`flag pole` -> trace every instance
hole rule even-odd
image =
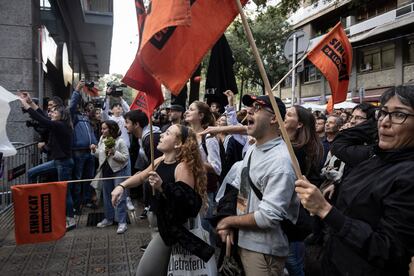
[[[150,115],[149,117],[150,135],[150,152],[151,166],[151,170],[153,171],[155,170],[154,161],[154,138],[153,129],[152,116],[148,113]],[[156,188],[152,187],[152,192],[154,196],[155,194],[155,189]]]
[[[274,98],[273,92],[262,61],[249,26],[241,4],[239,0],[235,0],[241,17],[244,29],[253,53],[257,64],[259,68],[260,74],[265,86],[265,90],[268,95],[274,111],[284,140],[287,146],[289,153],[293,166],[295,173],[298,179],[302,179],[302,174],[291,143],[290,139],[284,126],[284,122],[282,118],[278,107]],[[292,70],[295,68],[294,66]]]
[[[297,62],[296,63],[284,76],[277,84],[273,86],[272,91],[272,92],[275,91],[278,86],[291,74],[293,70],[294,70],[307,58],[307,54],[306,54]]]

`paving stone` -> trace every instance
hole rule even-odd
[[[128,256],[125,254],[113,254],[112,255],[111,254],[109,258],[109,262],[110,264],[117,263],[128,263]]]
[[[85,264],[85,266],[75,267],[70,267],[67,272],[66,275],[75,276],[83,276],[88,274],[88,268]]]
[[[128,273],[129,269],[129,267],[127,263],[125,264],[109,264],[109,272],[112,276],[113,273]]]
[[[104,256],[91,256],[89,259],[89,263],[92,265],[103,265],[108,263],[108,258],[105,254]]]
[[[44,271],[44,274],[42,275],[47,276],[62,276],[66,275],[66,270],[47,270],[49,271]]]
[[[93,256],[102,256],[102,255],[106,256],[108,253],[108,248],[100,248],[94,249],[94,248],[90,250],[90,254]]]
[[[68,256],[67,258],[55,259],[49,259],[49,260],[47,264],[46,269],[48,271],[53,271],[57,270],[59,271],[63,269],[66,269],[68,261]]]
[[[135,271],[143,252],[140,251],[140,246],[149,242],[151,237],[146,220],[135,220],[133,216],[128,231],[123,235],[116,235],[116,226],[99,229],[95,227],[86,227],[86,223],[87,211],[78,220],[77,228],[67,233],[60,240],[53,242],[15,246],[13,230],[4,240],[0,242],[0,275],[10,276],[17,275],[66,275],[113,275],[118,276],[131,275],[135,275]]]
[[[108,270],[108,269],[107,265],[102,265],[98,266],[90,266],[88,271],[88,275],[109,275]]]

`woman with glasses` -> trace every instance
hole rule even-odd
[[[414,255],[414,108],[414,86],[401,86],[390,89],[381,96],[381,105],[376,114],[378,130],[378,142],[374,148],[372,156],[362,161],[350,171],[343,181],[339,191],[335,206],[328,203],[316,186],[305,179],[296,181],[296,190],[304,207],[316,216],[320,217],[329,229],[328,239],[324,245],[324,253],[322,263],[323,275],[407,275],[410,257]],[[357,143],[370,133],[360,131],[359,136],[355,135],[352,142]]]

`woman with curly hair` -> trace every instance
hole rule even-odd
[[[125,189],[141,185],[147,178],[155,191],[152,204],[156,213],[159,233],[152,239],[138,265],[136,275],[167,275],[172,245],[178,244],[207,263],[214,253],[214,248],[210,246],[192,233],[184,226],[190,218],[194,218],[199,214],[200,210],[205,209],[207,197],[206,192],[206,176],[199,150],[196,135],[191,129],[181,125],[172,125],[161,136],[157,149],[164,155],[155,160],[155,171],[150,167],[139,173],[132,176],[117,186],[112,193],[112,202],[115,206]]]
[[[197,133],[197,139],[202,160],[203,160],[203,165],[207,173],[207,185],[208,209],[205,215],[205,218],[212,217],[215,206],[215,196],[219,186],[219,178],[221,174],[222,168],[220,153],[220,147],[218,139],[216,137],[209,134],[205,135],[200,135],[208,126],[215,126],[215,119],[209,107],[206,103],[199,101],[194,101],[189,107],[187,111],[185,112],[184,117],[185,122]],[[202,219],[203,228],[209,231],[211,244],[215,244],[215,234],[213,229],[209,222],[206,219]]]

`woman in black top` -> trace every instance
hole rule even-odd
[[[196,217],[201,210],[205,210],[206,204],[206,176],[199,150],[196,135],[191,129],[181,125],[172,125],[162,134],[157,147],[164,155],[155,160],[155,171],[150,167],[119,184],[112,192],[112,202],[115,206],[124,190],[142,184],[147,178],[155,191],[152,204],[156,212],[159,233],[152,239],[139,263],[136,274],[142,276],[149,275],[166,275],[171,252],[171,246],[177,243],[198,257],[207,262],[214,253],[214,249],[186,229],[183,225],[191,218]]]
[[[324,246],[324,256],[322,262],[322,275],[407,275],[410,259],[414,254],[414,136],[414,86],[398,86],[387,91],[382,95],[380,108],[375,115],[378,121],[378,143],[374,148],[374,154],[353,167],[343,180],[334,207],[325,199],[317,188],[306,180],[298,180],[296,189],[303,205],[313,214],[320,217],[329,228],[328,240]],[[363,129],[359,129],[349,141],[355,144],[361,144],[356,139],[361,136]],[[352,134],[352,127],[348,135]]]
[[[53,108],[50,114],[51,118],[49,119],[32,100],[27,93],[22,93],[20,96],[20,100],[23,106],[34,120],[38,121],[41,126],[49,130],[49,135],[47,147],[50,154],[51,161],[46,162],[29,170],[28,175],[29,181],[33,183],[37,182],[37,176],[43,172],[50,171],[57,171],[58,181],[72,180],[72,171],[74,164],[72,158],[72,137],[73,129],[69,111],[63,106],[57,106]],[[69,183],[68,188],[66,204],[67,228],[70,229],[76,226],[74,217],[72,196],[69,190]]]

